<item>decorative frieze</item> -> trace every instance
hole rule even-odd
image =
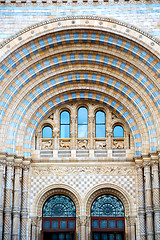
[[[35,175],[58,175],[56,176],[63,175],[68,175],[73,174],[71,175],[84,174],[92,174],[97,175],[95,174],[104,175],[134,175],[135,173],[135,169],[132,167],[114,167],[106,166],[100,167],[96,166],[94,167],[33,167],[32,170],[32,174]]]

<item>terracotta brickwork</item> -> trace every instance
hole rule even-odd
[[[126,240],[160,239],[159,171],[160,113],[160,89],[159,85],[160,73],[160,62],[159,58],[160,46],[159,41],[149,34],[130,25],[109,18],[88,16],[71,16],[50,19],[26,28],[1,43],[0,54],[1,61],[0,66],[1,93],[0,106],[0,239],[21,239],[25,240],[34,239],[41,239],[42,229],[42,209],[45,202],[49,197],[59,194],[68,196],[74,203],[76,207],[76,240],[91,240],[91,205],[96,198],[104,194],[110,194],[118,197],[125,207],[125,232]],[[87,110],[87,136],[82,138],[78,136],[78,109],[84,106]],[[63,111],[67,111],[70,117],[69,138],[61,137],[61,124],[60,116]],[[103,137],[96,137],[96,114],[99,111],[103,112],[105,117],[105,131]],[[45,126],[51,128],[51,134],[49,138],[44,137],[42,133]],[[117,125],[124,130],[121,136],[114,136],[114,129]],[[128,6],[126,2],[117,6]],[[111,6],[109,2],[104,6]]]

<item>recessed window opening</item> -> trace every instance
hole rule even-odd
[[[78,110],[78,138],[88,138],[88,110],[84,107],[80,107]]]
[[[105,113],[102,111],[97,111],[96,114],[96,121],[95,123],[96,127],[95,131],[96,129],[96,138],[104,138],[106,137],[106,133],[105,118]]]
[[[68,111],[63,111],[62,113],[61,111],[60,118],[60,138],[70,138],[70,115]]]
[[[52,138],[52,128],[49,126],[45,126],[44,128],[43,126],[42,133],[42,138]]]
[[[113,132],[113,137],[124,137],[124,130],[122,126],[118,125],[114,127]]]

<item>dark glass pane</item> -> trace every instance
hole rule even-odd
[[[58,220],[53,220],[52,223],[52,227],[50,228],[54,229],[58,229]]]
[[[96,125],[96,138],[105,138],[105,125]]]
[[[69,220],[68,223],[68,228],[70,229],[74,229],[75,227],[75,221],[73,220]]]
[[[47,126],[43,128],[42,133],[42,138],[52,138],[52,128],[48,126]]]
[[[87,138],[88,136],[88,125],[78,125],[78,138]]]
[[[67,227],[67,221],[65,220],[61,220],[60,223],[60,229],[66,229]]]
[[[100,240],[100,233],[94,233],[94,240]]]
[[[117,228],[124,228],[124,221],[122,220],[117,220]]]
[[[44,229],[50,229],[50,221],[44,221],[43,224]]]
[[[91,216],[94,217],[124,217],[124,207],[121,201],[116,197],[112,195],[101,195],[103,196],[99,196],[93,203],[91,207]]]
[[[92,228],[99,228],[99,220],[92,220]]]
[[[101,240],[108,240],[108,234],[106,233],[102,233],[101,236]]]
[[[124,137],[124,132],[123,127],[119,126],[115,126],[113,132],[113,137]]]
[[[96,124],[105,124],[105,113],[102,111],[98,111],[96,114]]]
[[[123,238],[122,234],[116,234],[116,240],[123,240]]]
[[[59,240],[65,240],[65,233],[59,233]]]
[[[115,228],[116,227],[115,222],[115,220],[109,220],[109,226],[107,227],[111,228]]]
[[[72,240],[72,234],[70,233],[66,233],[66,240]]]
[[[68,125],[61,125],[60,132],[60,138],[70,138],[70,126]]]
[[[82,107],[78,109],[78,124],[87,124],[88,122],[88,110],[84,107]]]
[[[107,228],[107,220],[100,220],[100,228]]]
[[[111,233],[112,234],[108,234],[108,240],[115,240],[115,235]]]
[[[51,238],[51,240],[58,240],[58,233],[52,233]]]
[[[69,112],[65,111],[63,111],[60,116],[60,123],[63,124],[70,124],[70,116]]]
[[[75,217],[76,215],[76,209],[74,204],[72,200],[66,196],[62,195],[55,195],[51,197],[45,202],[45,203],[43,207],[43,217]]]

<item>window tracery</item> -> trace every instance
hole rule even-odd
[[[94,217],[124,217],[124,207],[122,203],[116,196],[110,195],[106,194],[108,195],[102,195],[97,198],[96,199],[93,203],[91,207],[91,216]]]
[[[76,209],[75,205],[72,200],[68,197],[64,195],[55,195],[51,197],[44,203],[44,204],[42,212],[43,217],[75,217],[76,215]]]

